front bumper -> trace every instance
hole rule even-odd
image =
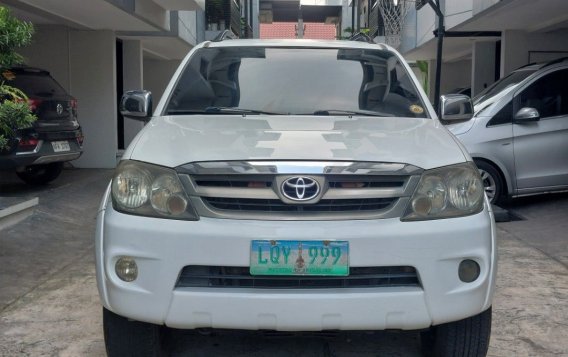
[[[462,218],[417,222],[402,222],[398,219],[346,221],[255,221],[203,218],[195,222],[159,219],[122,214],[114,210],[108,202],[108,191],[97,217],[96,247],[97,281],[103,305],[117,314],[137,320],[179,328],[204,328],[263,329],[287,331],[410,329],[419,329],[472,316],[486,310],[491,304],[495,281],[496,263],[495,228],[492,214],[487,208],[479,214]],[[189,265],[249,266],[250,243],[252,239],[335,240],[348,240],[350,245],[350,266],[414,266],[418,272],[422,287],[399,287],[297,290],[237,288],[174,288],[182,267]],[[116,277],[114,265],[120,256],[135,257],[140,274],[135,282],[127,283]],[[462,283],[458,277],[458,265],[464,259],[474,259],[481,267],[481,276],[472,283]]]

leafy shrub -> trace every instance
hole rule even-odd
[[[4,149],[8,149],[10,140],[17,136],[18,130],[31,126],[37,118],[32,114],[27,102],[28,98],[22,91],[9,85],[9,81],[14,78],[14,74],[7,69],[23,62],[23,57],[14,50],[30,43],[34,31],[32,23],[19,20],[12,16],[8,8],[0,6],[0,71],[2,75],[0,78],[0,151]]]

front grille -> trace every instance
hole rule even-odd
[[[390,206],[397,198],[379,198],[322,200],[314,204],[309,204],[297,205],[287,204],[277,199],[256,199],[234,198],[212,197],[203,197],[204,202],[216,209],[221,210],[251,212],[308,212],[312,213],[325,212],[349,212],[372,211],[382,210]]]
[[[351,267],[349,276],[288,276],[250,275],[248,267],[199,266],[185,266],[181,272],[175,288],[195,287],[240,288],[279,289],[315,289],[338,288],[364,288],[387,287],[399,287],[404,286],[421,287],[415,267],[406,266],[374,267]]]
[[[350,220],[395,218],[403,215],[423,170],[412,165],[401,163],[367,162],[271,161],[212,161],[191,163],[175,168],[198,216],[223,219],[264,220]]]

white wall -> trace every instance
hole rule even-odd
[[[144,79],[143,88],[152,92],[153,102],[155,107],[159,101],[166,87],[171,79],[173,74],[179,65],[181,61],[177,60],[166,60],[144,59]]]
[[[179,37],[187,42],[192,45],[196,45],[198,41],[197,37],[197,31],[196,26],[197,20],[195,11],[178,11],[178,21]]]
[[[502,33],[501,68],[501,76],[504,76],[521,66],[529,63],[529,51],[568,51],[568,33],[564,32],[556,32],[543,34],[541,33],[527,33],[523,31],[511,30],[507,30]]]
[[[442,72],[440,90],[440,94],[444,94],[456,88],[463,88],[471,86],[471,60],[460,60],[462,61],[451,62],[442,64]],[[430,101],[434,103],[436,68],[436,60],[430,60],[429,62],[428,75],[428,81],[429,85],[428,92]]]
[[[500,2],[502,0],[475,0],[473,3],[473,14],[474,16],[492,6]]]
[[[495,81],[495,73],[496,43],[493,41],[479,41],[472,44],[472,82],[471,86],[472,90],[472,97],[476,95]]]
[[[417,47],[434,38],[433,32],[437,27],[437,22],[434,10],[430,6],[426,5],[417,11],[416,20],[416,47]]]
[[[445,2],[445,7],[444,11],[445,17],[445,28],[449,29],[463,22],[472,17],[473,0],[449,0]]]
[[[70,31],[69,44],[69,68],[71,93],[77,98],[79,118],[85,135],[83,155],[72,163],[78,167],[103,168],[114,168],[116,164],[117,142],[116,65],[116,40],[114,32],[107,30],[103,31]]]
[[[122,42],[123,62],[123,87],[124,91],[133,90],[140,90],[143,86],[143,52],[141,40],[125,40]],[[124,147],[127,147],[137,134],[144,126],[143,122],[134,119],[124,118]]]
[[[108,168],[115,168],[117,147],[116,88],[116,39],[113,31],[76,31],[63,26],[47,25],[38,25],[36,29],[32,44],[19,51],[25,58],[28,65],[45,69],[51,72],[52,76],[72,95],[78,100],[78,118],[85,136],[84,151],[82,157],[72,162],[74,166],[81,167]]]
[[[32,40],[32,44],[18,51],[25,59],[25,63],[30,66],[36,67],[50,71],[52,76],[70,93],[69,58],[69,29],[62,26],[46,26],[36,25],[34,35]]]

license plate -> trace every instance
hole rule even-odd
[[[250,265],[250,275],[280,275],[345,276],[349,275],[349,245],[347,241],[294,241],[272,240],[253,240],[251,244]]]
[[[54,152],[59,152],[70,151],[70,147],[68,141],[53,141],[55,142],[51,142],[53,149]]]

